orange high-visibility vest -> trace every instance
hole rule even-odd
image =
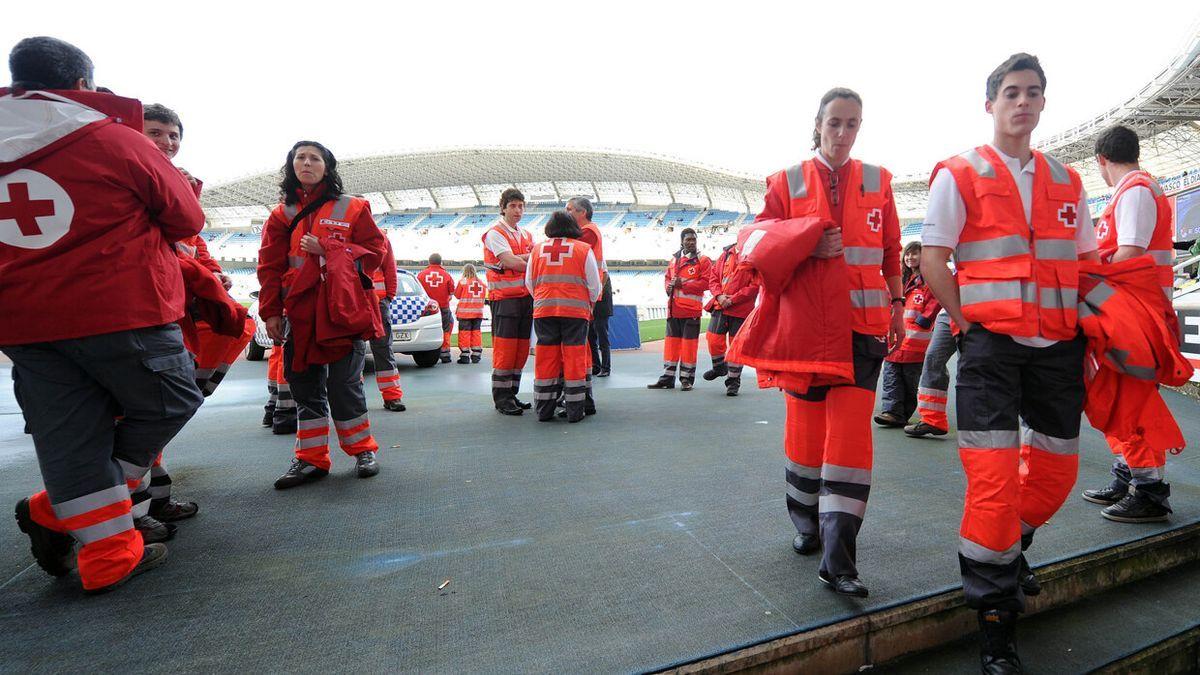
[[[483,256],[488,287],[491,293],[490,300],[498,300],[522,297],[529,294],[524,285],[524,272],[502,268],[498,258],[485,244]],[[508,228],[506,224],[498,222],[483,235],[484,240],[491,231],[499,232],[507,241],[514,255],[529,253],[533,245],[532,235],[527,231],[517,226],[515,236]]]
[[[585,243],[576,239],[552,238],[533,246],[529,263],[532,267],[534,318],[549,317],[562,317],[590,319],[592,305],[587,285],[586,260],[591,248]]]
[[[963,314],[968,321],[980,323],[990,331],[1016,337],[1042,337],[1055,340],[1073,339],[1077,333],[1078,257],[1076,239],[1081,181],[1076,171],[1034,150],[1035,167],[1031,214],[1032,224],[1026,222],[1018,186],[1006,165],[990,147],[982,146],[939,163],[933,173],[944,167],[952,173],[966,208],[966,222],[954,254]]]
[[[455,297],[459,300],[456,310],[456,316],[460,319],[471,319],[482,318],[484,305],[487,292],[487,286],[477,279],[469,281],[460,281],[455,290]]]
[[[579,238],[591,247],[591,248],[601,274],[602,281],[607,273],[606,271],[603,252],[603,242],[599,227],[594,222],[590,222],[580,227],[584,234]]]
[[[849,179],[843,194],[842,234],[845,260],[849,270],[852,330],[862,334],[885,335],[889,328],[891,299],[882,271],[884,253],[883,242],[883,216],[890,192],[891,174],[886,169],[851,159]],[[834,220],[815,160],[809,159],[784,171],[791,199],[787,217],[796,218],[809,216]]]
[[[1123,179],[1119,189],[1113,196],[1097,223],[1097,235],[1101,262],[1109,263],[1119,247],[1118,232],[1123,227],[1135,227],[1132,223],[1118,223],[1116,217],[1116,206],[1119,198],[1128,190],[1135,187],[1145,187],[1151,191],[1156,205],[1156,221],[1153,233],[1146,251],[1155,261],[1158,278],[1168,301],[1172,301],[1174,293],[1174,257],[1172,219],[1172,211],[1169,200],[1156,180],[1148,172],[1137,170]]]
[[[289,269],[284,275],[282,283],[285,293],[290,287],[308,255],[301,247],[301,239],[306,234],[312,234],[319,238],[330,237],[345,242],[350,241],[352,225],[359,216],[358,212],[365,209],[369,213],[370,206],[367,201],[342,194],[338,199],[327,202],[295,227],[291,234],[288,256]],[[280,205],[285,222],[290,223],[302,208],[298,203],[291,205]]]

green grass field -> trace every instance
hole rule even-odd
[[[642,342],[647,342],[661,340],[665,338],[666,326],[666,319],[659,319],[655,320],[639,321],[639,328],[640,338]],[[483,332],[482,336],[483,348],[491,348],[492,341],[490,332]],[[455,346],[457,338],[454,338]]]

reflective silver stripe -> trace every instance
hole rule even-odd
[[[947,398],[948,392],[945,390],[933,389],[931,388],[919,387],[918,392],[918,396],[929,396],[943,399]]]
[[[1021,543],[1019,539],[1010,547],[1002,551],[995,551],[964,537],[960,537],[959,553],[964,557],[971,560],[987,564],[1006,565],[1015,561],[1021,553]]]
[[[906,339],[923,340],[931,340],[932,336],[932,331],[928,331],[906,330]]]
[[[1047,155],[1043,155],[1048,165],[1053,182],[1060,184],[1070,184],[1070,176],[1067,169],[1063,165],[1053,158]]]
[[[126,480],[139,479],[147,473],[150,467],[142,467],[125,461],[118,458],[117,460],[123,471]]]
[[[1040,307],[1050,309],[1061,309],[1074,308],[1077,303],[1077,297],[1078,293],[1077,289],[1071,288],[1063,288],[1059,289],[1049,288],[1040,288]]]
[[[87,545],[133,529],[132,514],[126,513],[106,521],[87,527],[69,531],[81,544]],[[149,508],[148,500],[145,507]]]
[[[381,291],[386,291],[386,287],[385,282],[381,281],[373,283],[374,290]]]
[[[519,279],[514,281],[494,280],[489,280],[489,285],[492,290],[497,290],[510,288],[525,287],[524,279]]]
[[[798,164],[786,169],[785,173],[788,183],[789,191],[791,199],[799,199],[807,197],[807,191],[803,171],[803,164]]]
[[[298,421],[298,430],[327,429],[328,425],[326,418],[318,418],[316,419],[302,419]]]
[[[890,297],[886,291],[873,289],[863,290],[857,290],[851,289],[850,294],[851,306],[855,308],[886,307],[890,305]]]
[[[534,300],[534,309],[554,307],[566,307],[587,309],[591,309],[591,303],[585,300],[557,298],[543,298]]]
[[[305,438],[297,438],[295,446],[299,449],[309,449],[328,445],[328,434]]]
[[[674,297],[678,298],[687,299],[693,300],[697,302],[701,302],[704,296],[700,295],[687,294],[677,290],[674,294]]]
[[[866,502],[841,495],[836,495],[828,494],[819,496],[819,509],[820,513],[840,512],[850,514],[862,519],[864,515],[867,506]]]
[[[559,378],[551,378],[549,379],[535,379],[533,383],[535,388],[540,387],[553,387],[559,384]]]
[[[994,168],[975,148],[959,155],[963,159],[967,161],[981,177],[990,178],[995,178],[996,176]]]
[[[1148,252],[1157,264],[1162,265],[1173,265],[1175,258],[1175,252],[1172,250],[1150,250]]]
[[[862,485],[871,485],[871,469],[853,468],[830,464],[824,464],[821,470],[821,476],[824,480],[859,484]]]
[[[347,195],[341,195],[335,202],[330,214],[330,218],[336,220],[345,220],[346,215],[349,207],[352,202],[353,198]]]
[[[563,397],[565,402],[580,402],[585,401],[587,396],[586,392],[580,392],[576,393],[565,393]]]
[[[339,436],[339,442],[342,447],[349,446],[369,438],[372,434],[371,429],[368,427],[349,436]]]
[[[904,318],[914,320],[920,316],[920,313],[915,310],[904,310]]]
[[[1168,286],[1163,286],[1162,289],[1165,295],[1168,302],[1169,303],[1173,302],[1174,294],[1175,290],[1174,287]]]
[[[57,518],[64,520],[129,499],[128,487],[123,483],[114,486],[57,504],[52,504],[52,508]]]
[[[814,480],[819,479],[821,475],[821,468],[799,464],[789,459],[785,458],[787,470],[792,473],[798,476]]]
[[[587,287],[586,279],[571,275],[542,275],[534,279],[536,283],[551,283],[572,284]]]
[[[1154,196],[1159,197],[1163,196],[1164,194],[1163,190],[1157,181],[1158,180],[1151,179],[1147,181],[1147,185],[1151,191]]]
[[[304,263],[306,259],[306,256],[290,256],[289,254],[288,258],[289,268],[300,268]]]
[[[1030,245],[1028,239],[1020,235],[1010,235],[991,239],[959,243],[955,250],[955,260],[960,263],[999,259],[1026,254],[1030,253]]]
[[[203,381],[211,377],[214,372],[214,369],[206,368],[194,368],[194,379]]]
[[[1129,467],[1131,475],[1134,479],[1139,479],[1143,481],[1161,481],[1165,479],[1165,467],[1151,467],[1141,468]]]
[[[814,493],[804,492],[790,484],[786,484],[786,493],[790,498],[803,505],[812,507],[818,505],[818,495]]]
[[[996,301],[1022,300],[1022,283],[1018,280],[1010,281],[995,281],[977,284],[964,285],[960,287],[961,304],[968,305]]]
[[[845,247],[844,252],[845,262],[849,265],[880,265],[883,261],[884,253],[881,248],[869,247]]]
[[[572,388],[586,388],[587,384],[587,378],[579,380],[564,380],[565,387]]]
[[[523,371],[519,369],[503,370],[505,369],[493,369],[493,376],[503,376],[520,375]]]
[[[299,206],[295,204],[291,205],[285,205],[282,210],[283,214],[289,219],[294,219],[299,212]]]
[[[862,188],[865,193],[871,193],[880,192],[881,188],[881,170],[879,166],[864,163],[862,166]]]
[[[1079,451],[1079,437],[1068,439],[1054,437],[1025,427],[1022,431],[1022,443],[1036,449],[1055,454],[1064,455],[1077,455]]]
[[[347,420],[341,421],[335,420],[334,423],[335,427],[340,431],[354,428],[368,421],[368,415],[364,413],[363,415]]]
[[[492,389],[507,389],[519,383],[519,380],[493,380],[492,385]]]
[[[1076,245],[1074,240],[1049,239],[1040,239],[1035,242],[1034,249],[1035,258],[1042,260],[1062,260],[1073,261],[1078,259],[1078,254]]]
[[[1109,299],[1116,293],[1115,289],[1105,282],[1100,282],[1090,291],[1086,294],[1084,299],[1086,303],[1098,309]]]
[[[922,400],[918,402],[918,409],[945,412],[947,408],[945,403],[926,400]]]
[[[1037,528],[1021,520],[1020,523],[1021,532],[1023,537],[1031,534],[1035,533]]]
[[[1137,379],[1148,381],[1157,381],[1157,371],[1154,367],[1138,366],[1128,364],[1129,352],[1114,347],[1110,347],[1105,356],[1106,360],[1115,366],[1117,370]]]
[[[1020,444],[1020,438],[1018,430],[969,430],[965,431],[960,429],[958,435],[960,449],[1017,449]]]

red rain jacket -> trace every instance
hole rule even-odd
[[[1143,442],[1158,450],[1182,448],[1185,444],[1181,431],[1158,391],[1158,383],[1179,387],[1190,379],[1194,369],[1180,351],[1177,324],[1163,294],[1154,261],[1147,255],[1112,264],[1080,261],[1080,280],[1079,323],[1088,340],[1086,413],[1091,424],[1112,440],[1125,443]]]
[[[851,312],[848,273],[843,257],[824,259],[810,257],[825,229],[835,227],[834,221],[813,217],[782,220],[764,220],[743,228],[737,237],[741,263],[753,267],[760,282],[760,299],[729,348],[726,360],[756,368],[760,388],[774,387],[804,393],[813,385],[853,383]]]
[[[353,340],[370,340],[384,333],[373,289],[364,286],[363,279],[354,261],[372,253],[366,248],[329,237],[321,237],[320,242],[325,251],[325,267],[321,267],[318,256],[307,256],[284,301],[285,312],[290,324],[294,350],[292,369],[300,372],[311,366],[336,362],[350,353]]]
[[[754,307],[758,292],[758,286],[753,280],[753,270],[743,265],[739,265],[736,245],[730,245],[725,247],[710,269],[709,288],[712,297],[706,307],[709,312],[721,311],[726,316],[745,318]],[[727,295],[732,303],[728,308],[722,308],[715,298],[721,294]]]
[[[179,263],[187,294],[186,306],[187,310],[179,322],[186,348],[194,354],[198,354],[200,346],[195,324],[198,320],[207,323],[215,334],[232,337],[240,337],[243,333],[248,312],[246,308],[231,298],[218,278],[198,259],[187,256],[179,256]]]

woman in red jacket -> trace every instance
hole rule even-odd
[[[265,224],[258,265],[260,313],[273,340],[284,345],[285,376],[297,405],[298,423],[294,459],[289,470],[275,481],[276,489],[285,489],[325,477],[331,466],[328,441],[330,408],[342,450],[355,457],[358,476],[364,478],[378,474],[377,445],[370,429],[362,380],[366,351],[365,341],[382,330],[368,273],[379,267],[387,249],[384,236],[375,224],[367,201],[345,195],[334,155],[320,143],[302,140],[293,146],[282,169],[281,200]],[[338,327],[357,326],[359,332],[330,335],[328,325],[336,320]]]
[[[878,375],[889,343],[894,344],[903,330],[899,224],[887,169],[849,158],[862,120],[862,97],[847,88],[829,90],[820,102],[813,132],[815,156],[768,178],[763,211],[755,221],[779,221],[758,229],[738,244],[746,263],[755,266],[768,294],[735,341],[730,357],[759,369],[761,382],[764,368],[784,375],[765,381],[785,389],[787,415],[785,433],[787,508],[797,530],[792,547],[803,556],[823,550],[818,578],[837,593],[865,598],[869,590],[859,579],[856,563],[856,541],[870,492],[872,459],[871,418]],[[803,335],[815,329],[792,321],[812,322],[832,338],[816,345],[803,344]],[[773,249],[786,271],[754,263]],[[795,241],[781,246],[771,242],[784,232],[795,232]],[[832,288],[838,291],[819,307],[811,303]],[[812,279],[802,288],[794,288],[797,278]]]
[[[481,329],[484,305],[487,297],[487,284],[477,276],[475,266],[469,263],[463,267],[460,279],[454,288],[454,295],[458,300],[456,314],[459,326],[458,335],[458,344],[460,351],[458,364],[480,363],[482,355]]]
[[[924,358],[933,335],[933,322],[940,308],[920,273],[921,242],[914,241],[906,245],[902,254],[903,272],[905,333],[899,344],[886,358],[883,367],[883,394],[880,413],[873,419],[881,427],[904,427],[918,406],[918,390],[923,368]]]

